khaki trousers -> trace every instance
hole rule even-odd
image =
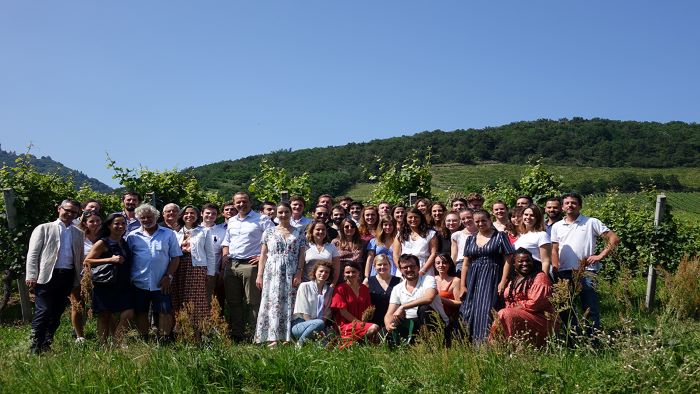
[[[251,265],[245,260],[232,259],[229,263],[225,264],[224,281],[226,300],[229,312],[229,326],[232,337],[236,340],[240,340],[244,339],[247,323],[255,330],[260,303],[261,293],[255,283],[258,271],[257,265]]]

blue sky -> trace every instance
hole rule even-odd
[[[4,150],[24,151],[31,142],[34,155],[46,155],[115,187],[105,163],[107,152],[120,166],[159,169],[183,168],[283,149],[336,145],[438,129],[479,128],[524,120],[580,116],[628,120],[697,122],[700,118],[700,3],[693,1],[589,1],[583,2],[525,1],[243,1],[57,1],[37,2],[1,0],[0,5],[0,142]]]

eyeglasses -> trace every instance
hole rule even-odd
[[[346,225],[342,227],[345,229],[353,229],[356,228],[351,225]]]
[[[93,210],[85,210],[87,211],[83,211],[82,215],[83,217],[87,217],[98,214],[97,213],[97,211]]]
[[[74,215],[79,215],[79,212],[75,210],[71,209],[68,209],[62,206],[61,209],[66,212],[70,213]]]

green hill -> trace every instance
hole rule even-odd
[[[321,148],[276,151],[271,153],[215,163],[185,170],[192,171],[204,187],[228,195],[247,187],[250,180],[258,171],[260,161],[264,156],[274,165],[284,167],[292,174],[307,171],[311,174],[312,194],[317,195],[323,192],[339,195],[347,192],[350,188],[366,179],[363,170],[376,171],[376,158],[380,157],[388,161],[402,161],[415,150],[422,154],[430,147],[432,164],[472,165],[484,163],[525,164],[529,158],[542,157],[546,165],[553,165],[595,168],[643,168],[661,183],[669,184],[672,190],[691,190],[669,171],[653,171],[653,169],[688,168],[700,168],[700,125],[693,123],[675,122],[663,123],[574,118],[572,119],[524,121],[497,127],[464,130],[423,132],[413,135]],[[592,182],[588,179],[581,184],[590,186],[588,192],[596,192],[610,184]],[[621,181],[631,178],[620,171]],[[500,169],[496,175],[502,175]]]
[[[74,182],[77,187],[87,183],[93,190],[106,193],[112,191],[112,188],[96,179],[89,177],[83,173],[69,168],[47,156],[37,157],[30,155],[31,159],[31,163],[39,172],[46,173],[56,173],[60,175],[73,178]],[[19,155],[14,152],[10,152],[0,149],[0,166],[6,165],[10,167],[14,166],[16,160]]]

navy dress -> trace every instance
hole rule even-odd
[[[502,276],[505,262],[504,255],[514,254],[514,250],[512,245],[509,241],[506,233],[496,231],[488,242],[482,248],[476,244],[476,236],[469,236],[465,242],[464,256],[469,258],[469,265],[466,279],[467,295],[460,308],[460,313],[463,323],[468,330],[471,340],[476,343],[484,342],[488,337],[492,321],[491,310],[496,307],[498,300],[498,293],[497,288]]]
[[[130,309],[134,307],[132,287],[130,282],[131,270],[131,254],[128,246],[122,238],[117,243],[108,238],[104,238],[100,239],[108,245],[109,249],[98,258],[108,258],[118,254],[126,259],[123,263],[118,265],[117,274],[117,279],[115,283],[107,284],[93,284],[92,299],[92,305],[93,313],[98,314],[104,312],[118,313]]]
[[[370,321],[384,328],[384,318],[388,310],[391,294],[394,287],[401,282],[401,279],[395,276],[392,276],[386,290],[384,290],[375,276],[370,276],[368,279],[368,286],[370,293],[371,302],[375,307],[374,315]]]

